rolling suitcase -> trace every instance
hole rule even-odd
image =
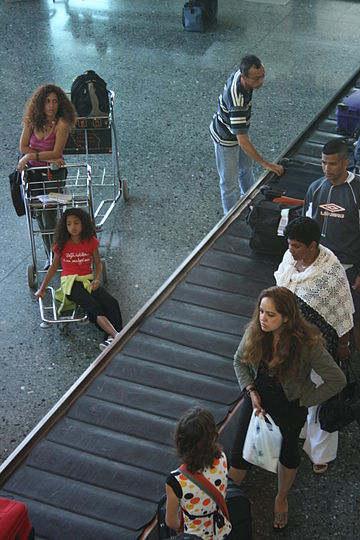
[[[36,537],[34,535],[34,530],[30,522],[26,505],[19,501],[0,498],[0,540],[32,540]]]
[[[360,90],[357,90],[348,96],[344,98],[342,102],[338,103],[336,112],[337,116],[337,131],[353,137],[360,120]]]
[[[182,20],[185,31],[198,32],[205,32],[216,20],[218,9],[218,4],[217,0],[191,0],[185,3],[182,14]]]
[[[227,540],[253,540],[252,531],[252,525],[251,506],[250,502],[241,489],[235,482],[229,480],[227,491],[226,500],[232,526],[232,530]]]

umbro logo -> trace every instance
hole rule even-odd
[[[342,212],[346,209],[333,203],[329,203],[329,204],[318,205],[321,206],[319,207],[329,212]]]

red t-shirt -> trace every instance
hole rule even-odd
[[[99,246],[99,241],[95,236],[89,241],[85,240],[78,244],[74,244],[69,241],[67,241],[61,255],[61,257],[56,243],[53,249],[56,254],[60,256],[62,267],[62,276],[73,275],[87,275],[92,273],[92,253]]]

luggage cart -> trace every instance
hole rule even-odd
[[[26,219],[32,255],[32,264],[28,265],[27,270],[28,286],[33,289],[38,288],[42,277],[47,273],[46,262],[52,263],[52,251],[48,261],[44,259],[43,238],[47,236],[51,246],[53,230],[40,228],[35,219],[40,214],[44,212],[55,212],[58,218],[64,209],[72,207],[80,207],[87,211],[95,223],[93,210],[91,168],[87,163],[79,164],[73,165],[67,165],[67,177],[59,186],[59,181],[49,179],[51,172],[51,167],[34,167],[25,169],[22,174],[22,186]],[[39,306],[41,318],[41,326],[45,328],[55,323],[65,333],[69,322],[87,322],[87,316],[77,307],[69,313],[63,316],[58,315],[55,297],[55,288],[48,286],[44,298],[39,300]],[[107,283],[107,274],[105,260],[101,258],[104,282]],[[36,171],[38,176],[37,181],[29,181],[31,174]]]
[[[92,199],[91,176],[91,167],[85,164],[75,166],[67,165],[68,176],[59,188],[59,181],[48,180],[51,175],[51,167],[31,167],[24,170],[22,174],[22,186],[26,220],[32,256],[32,264],[28,264],[27,271],[28,284],[30,288],[38,288],[40,281],[40,277],[47,272],[46,263],[51,261],[53,254],[49,254],[50,261],[44,259],[43,238],[48,237],[51,246],[53,230],[40,228],[34,219],[43,212],[55,212],[59,218],[61,210],[65,207],[81,207],[87,210],[94,221]],[[35,170],[41,179],[29,182],[31,175]]]
[[[91,161],[92,177],[92,186],[94,201],[94,217],[96,230],[101,231],[104,224],[122,195],[125,202],[129,196],[128,182],[120,176],[119,155],[114,116],[114,91],[108,90],[110,111],[108,115],[92,117],[78,117],[74,128],[70,134],[63,154],[69,156],[85,155],[85,162],[89,165],[89,155],[93,156]],[[106,167],[106,159],[111,158],[111,172]]]

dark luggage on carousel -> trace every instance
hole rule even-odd
[[[252,540],[252,529],[251,506],[250,502],[243,492],[240,486],[230,480],[229,480],[226,497],[226,501],[232,526],[232,530],[230,534],[227,538],[227,540]]]
[[[183,25],[186,31],[199,32],[205,32],[216,20],[218,9],[218,4],[217,0],[192,0],[184,4],[182,15],[182,19]]]
[[[26,505],[19,501],[0,498],[0,540],[32,540],[35,538],[33,529],[30,522]]]
[[[336,112],[337,116],[337,131],[346,135],[353,136],[360,121],[360,90],[357,90],[348,96],[344,98],[342,102],[338,103]]]
[[[252,230],[250,238],[250,247],[256,252],[282,257],[288,246],[287,241],[284,236],[284,229],[289,222],[302,214],[302,205],[291,206],[279,203],[274,200],[263,200],[251,207],[246,220]]]
[[[353,171],[357,174],[360,174],[360,122],[358,127],[359,131],[358,139],[354,146],[354,155],[353,153],[354,159],[354,166],[355,170]]]

